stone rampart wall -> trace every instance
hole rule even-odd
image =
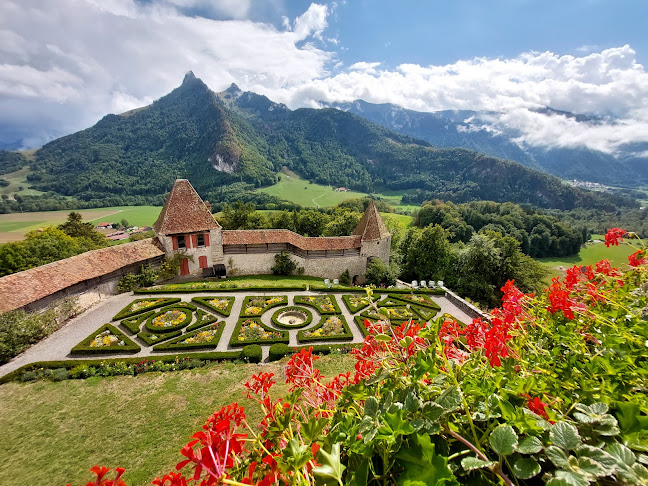
[[[291,257],[299,267],[303,267],[305,275],[332,279],[339,278],[340,274],[348,269],[352,279],[356,275],[362,276],[365,272],[366,268],[366,257],[358,256],[348,256],[317,258],[303,258],[292,254]],[[274,264],[274,258],[277,253],[261,253],[259,254],[225,254],[224,258],[227,269],[227,275],[231,277],[234,273],[240,275],[269,274],[271,268]]]

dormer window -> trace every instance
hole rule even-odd
[[[203,234],[199,234],[198,233],[196,243],[197,241],[197,247],[204,247],[205,245],[205,235]]]
[[[178,249],[185,249],[186,247],[185,235],[180,235],[178,236],[177,237],[177,245]]]

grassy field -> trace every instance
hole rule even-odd
[[[24,167],[17,171],[0,176],[0,178],[9,182],[8,186],[0,188],[0,194],[4,194],[10,196],[14,196],[15,194],[28,195],[39,195],[44,193],[33,189],[29,189],[30,182],[25,179],[32,172],[28,167]]]
[[[0,243],[22,240],[26,232],[51,225],[57,225],[65,221],[70,210],[62,210],[60,211],[51,211],[5,214],[0,214]],[[122,206],[120,207],[111,207],[79,210],[85,221],[90,221],[96,224],[102,222],[118,222],[125,218],[131,225],[142,226],[152,226],[159,214],[161,207],[151,206]]]
[[[81,485],[91,480],[90,467],[97,464],[113,468],[119,466],[126,468],[124,479],[130,486],[149,485],[154,478],[175,469],[175,464],[183,458],[178,451],[190,440],[190,436],[202,426],[209,414],[232,401],[242,404],[252,422],[262,419],[256,403],[246,399],[243,383],[259,371],[258,365],[223,363],[196,370],[164,373],[149,373],[134,377],[95,378],[58,382],[9,383],[0,386],[0,429],[3,433],[0,449],[3,465],[0,469],[0,484],[7,486],[28,484]],[[322,373],[329,378],[341,372],[352,370],[354,361],[349,355],[324,357],[317,361]],[[266,365],[262,371],[275,373],[278,383],[283,381],[282,363]],[[285,385],[274,385],[282,395],[288,391]]]

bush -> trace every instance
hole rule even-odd
[[[396,284],[397,276],[397,272],[378,258],[375,258],[368,264],[365,276],[366,281],[368,285],[383,286],[392,286]]]
[[[351,283],[351,279],[350,274],[348,269],[347,269],[340,275],[339,280],[340,284],[347,285],[349,285]]]
[[[275,343],[270,346],[269,352],[269,356],[268,361],[272,362],[273,361],[277,361],[286,356],[292,353],[293,351],[288,345],[281,343]]]
[[[297,268],[297,264],[292,260],[288,251],[284,250],[274,256],[275,263],[271,269],[273,275],[284,275],[288,276],[293,274]]]
[[[67,369],[63,367],[64,368],[59,368],[52,370],[51,375],[51,379],[54,381],[63,381],[68,379],[69,375],[68,371]]]
[[[260,363],[262,360],[262,349],[260,345],[257,344],[248,345],[243,347],[241,355],[243,359],[251,363]]]
[[[117,288],[118,292],[126,292],[131,291],[140,287],[145,287],[153,285],[158,278],[158,272],[149,265],[142,265],[138,274],[128,274],[122,277],[119,282]]]

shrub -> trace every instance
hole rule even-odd
[[[297,264],[292,260],[288,251],[284,250],[274,256],[275,264],[271,267],[272,275],[284,275],[288,276],[293,274],[297,268]]]
[[[180,305],[176,305],[172,306],[166,307],[152,315],[146,320],[145,327],[149,332],[156,334],[173,332],[188,326],[191,322],[192,318],[192,313],[190,308]]]
[[[348,269],[346,269],[339,277],[339,283],[344,285],[348,285],[351,283],[351,279],[350,274]]]
[[[368,285],[383,286],[388,287],[396,284],[397,274],[394,269],[387,265],[381,260],[379,258],[375,258],[368,264],[365,276],[365,278]]]
[[[275,343],[270,346],[269,352],[269,356],[268,361],[272,362],[273,361],[277,361],[286,356],[292,353],[293,351],[288,345],[281,343]]]
[[[243,347],[241,355],[243,359],[251,363],[260,363],[262,360],[262,349],[260,345],[256,344],[248,345]]]
[[[117,290],[120,292],[126,292],[131,291],[140,287],[146,287],[154,284],[158,277],[158,272],[149,265],[143,265],[140,269],[139,273],[135,274],[128,274],[123,276],[118,283]]]
[[[63,381],[68,379],[69,375],[68,371],[67,369],[63,367],[64,368],[59,368],[52,370],[51,375],[51,379],[54,381]]]
[[[298,336],[299,342],[328,341],[336,341],[353,339],[353,335],[345,319],[342,315],[323,315],[319,324],[311,329],[299,331]]]

